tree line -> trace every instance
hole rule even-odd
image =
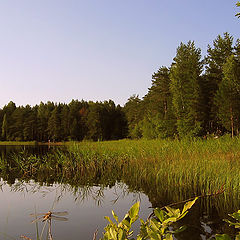
[[[16,107],[15,103],[11,101],[0,110],[1,141],[29,141],[33,140],[41,142],[52,141],[67,141],[71,140],[80,141],[85,139],[97,141],[98,140],[107,140],[123,138],[127,136],[127,123],[121,106],[117,105],[111,100],[102,102],[90,102],[73,100],[68,104],[57,104],[52,102],[42,103],[33,107],[29,106],[30,105]]]
[[[151,139],[158,138],[193,137],[229,133],[233,136],[239,135],[240,127],[240,39],[234,40],[230,33],[224,33],[223,36],[219,35],[207,49],[207,55],[202,57],[200,48],[195,47],[195,42],[181,43],[177,49],[176,54],[170,67],[162,66],[152,76],[152,83],[146,95],[141,99],[136,95],[131,96],[123,107],[116,105],[112,100],[101,102],[90,102],[74,100],[67,104],[49,102],[40,104],[32,107],[28,105],[16,107],[15,103],[10,102],[0,110],[0,140],[17,141],[27,141],[31,140],[42,141],[95,140],[109,140],[125,138],[146,138]]]
[[[233,136],[239,134],[240,122],[240,40],[238,39],[234,42],[233,37],[228,33],[224,33],[223,36],[218,36],[213,42],[212,46],[208,45],[206,57],[202,58],[201,53],[201,49],[196,47],[194,41],[183,43],[177,48],[176,55],[170,67],[163,66],[156,72],[152,75],[152,84],[147,93],[141,100],[136,94],[129,98],[124,108],[128,122],[129,132],[129,136],[136,138],[142,137],[147,138],[188,137],[205,136],[209,134],[223,134],[229,132]]]

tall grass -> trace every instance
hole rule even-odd
[[[177,141],[179,140],[133,140],[135,141],[127,140],[106,142],[88,143],[81,143],[70,146],[68,150],[76,158],[79,165],[88,164],[94,164],[104,171],[114,169],[118,169],[121,173],[121,179],[131,186],[146,191],[151,195],[151,190],[156,197],[156,190],[159,196],[163,195],[165,199],[170,199],[175,202],[179,199],[185,199],[194,195],[202,195],[215,192],[223,185],[225,189],[224,198],[227,204],[234,199],[239,199],[240,195],[240,138],[231,139],[228,135],[218,139],[203,140],[199,139]]]
[[[0,145],[4,145],[4,146],[8,145],[12,145],[17,146],[15,145],[19,146],[17,145],[24,145],[22,146],[27,145],[36,145],[39,143],[35,141],[24,141],[26,142],[22,141],[0,141]]]
[[[218,139],[201,140],[203,139],[187,140],[127,140],[103,142],[86,142],[69,144],[64,151],[57,151],[40,158],[34,155],[26,156],[23,154],[14,155],[10,165],[11,169],[18,169],[22,172],[24,177],[35,178],[39,181],[57,181],[61,179],[61,181],[74,185],[90,183],[94,184],[103,183],[113,184],[117,181],[122,181],[128,184],[131,188],[144,191],[149,197],[151,202],[157,205],[161,200],[163,204],[175,201],[186,199],[195,195],[202,195],[215,192],[224,184],[225,191],[221,201],[221,207],[226,207],[223,205],[230,205],[237,208],[240,205],[235,200],[240,198],[240,138],[231,139],[228,135]],[[0,169],[6,170],[5,164],[1,160]]]

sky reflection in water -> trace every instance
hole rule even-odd
[[[152,210],[148,208],[152,205],[145,194],[129,192],[125,184],[120,183],[111,188],[98,186],[78,188],[76,192],[68,185],[55,184],[51,186],[39,186],[39,184],[32,181],[28,183],[16,181],[11,187],[3,181],[1,181],[2,189],[0,196],[0,200],[1,204],[0,209],[0,239],[9,239],[10,236],[16,239],[23,235],[35,239],[36,229],[36,225],[30,223],[33,219],[29,214],[35,211],[40,212],[46,212],[50,210],[59,211],[69,211],[68,222],[53,221],[53,226],[52,230],[54,239],[80,239],[92,239],[93,234],[98,227],[99,230],[98,239],[107,223],[103,216],[111,216],[112,208],[118,214],[120,218],[123,218],[126,212],[134,202],[141,201],[140,217],[146,219]],[[43,223],[39,221],[39,229],[42,230]],[[139,228],[135,226],[137,230]]]

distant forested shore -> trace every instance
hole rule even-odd
[[[0,141],[37,141],[41,142],[52,141],[113,140],[125,138],[145,138],[149,139],[160,138],[169,138],[202,137],[208,135],[221,135],[227,133],[233,135],[239,135],[240,119],[240,39],[235,40],[228,32],[216,37],[212,45],[208,45],[207,55],[202,57],[201,50],[195,46],[195,42],[181,43],[177,49],[175,57],[170,67],[161,66],[157,72],[152,75],[152,84],[147,93],[142,99],[135,95],[130,97],[124,106],[117,105],[111,100],[99,102],[73,100],[68,104],[49,102],[33,106],[27,105],[18,107],[11,101],[0,110]]]

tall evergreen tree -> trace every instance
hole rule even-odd
[[[36,134],[37,126],[37,107],[32,108],[28,105],[26,105],[24,111],[24,116],[23,131],[23,136],[25,141],[36,140],[37,138],[37,132]]]
[[[139,95],[134,95],[130,97],[127,102],[124,106],[124,111],[126,115],[126,118],[128,122],[128,136],[132,138],[138,138],[142,137],[141,121],[143,120],[144,116],[143,112],[144,112],[142,101],[138,96]]]
[[[87,127],[88,129],[87,138],[95,141],[99,140],[103,140],[103,130],[101,126],[101,109],[102,107],[100,103],[99,102],[93,103],[94,102],[89,102],[89,110],[87,118]]]
[[[48,118],[50,114],[48,110],[47,109],[47,105],[42,102],[41,102],[37,109],[37,140],[40,141],[47,141],[48,139],[47,129],[48,123]]]
[[[171,89],[174,109],[177,120],[177,130],[180,137],[189,136],[195,136],[199,134],[201,130],[200,111],[199,100],[200,102],[200,76],[202,72],[203,65],[201,59],[201,50],[198,48],[196,48],[194,42],[190,41],[186,44],[181,43],[177,50],[177,53],[171,68],[170,78],[171,80]]]
[[[16,110],[16,106],[14,102],[10,101],[7,105],[4,106],[3,111],[5,115],[6,113],[7,125],[7,131],[5,133],[5,140],[14,140],[13,136],[11,135],[13,134],[12,127],[14,123],[14,119],[13,121],[12,116],[15,110]]]
[[[207,49],[208,54],[205,60],[207,65],[206,64],[205,87],[205,97],[207,105],[206,106],[206,116],[208,116],[205,127],[209,133],[213,132],[222,131],[222,127],[217,116],[217,108],[214,101],[215,96],[218,90],[220,84],[223,78],[223,66],[226,62],[227,58],[233,54],[233,37],[228,33],[224,33],[223,37],[219,35],[213,42],[213,48],[209,44]]]
[[[172,95],[170,91],[170,70],[166,67],[160,67],[159,72],[154,73],[152,77],[152,85],[149,89],[147,94],[144,97],[144,119],[142,123],[143,137],[152,138],[161,137],[166,138],[164,137],[169,137],[174,135],[176,129],[175,128],[176,122],[174,114],[173,115]]]
[[[69,109],[68,105],[64,104],[62,108],[61,114],[60,118],[61,116],[61,129],[63,140],[70,140],[70,130],[69,132],[70,127],[71,123],[70,125],[69,113]]]
[[[223,67],[223,75],[224,75],[223,79],[219,85],[219,88],[215,97],[215,103],[217,107],[217,113],[220,121],[225,128],[231,132],[232,137],[239,134],[240,120],[240,61],[233,55],[227,58],[227,60]]]
[[[60,141],[61,139],[61,129],[60,112],[60,106],[55,106],[54,110],[51,113],[51,115],[48,121],[48,128],[49,138],[54,141]]]
[[[5,113],[3,118],[2,127],[2,132],[1,136],[2,134],[2,139],[5,140],[7,140],[8,126],[7,118],[7,114]]]
[[[10,138],[11,140],[22,141],[24,140],[23,133],[24,126],[23,128],[24,121],[26,121],[25,116],[25,108],[23,107],[17,107],[11,115],[11,124],[9,127],[9,132]]]

